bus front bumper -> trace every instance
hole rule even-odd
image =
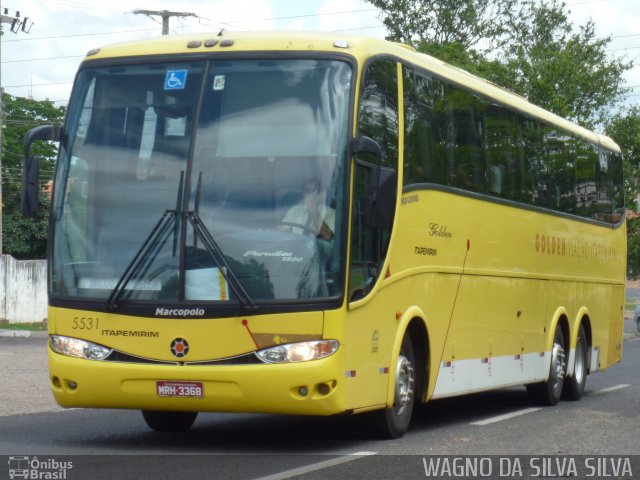
[[[206,412],[240,412],[315,415],[330,415],[345,412],[341,372],[340,352],[324,359],[306,362],[282,364],[263,364],[211,366],[140,364],[87,360],[61,355],[49,349],[49,373],[51,389],[58,404],[63,407],[106,408]],[[198,396],[161,395],[161,386],[165,384],[195,386]],[[193,393],[193,389],[185,388],[186,394]]]

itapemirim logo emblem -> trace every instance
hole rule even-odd
[[[188,354],[189,348],[189,344],[185,339],[181,338],[177,338],[172,341],[170,348],[173,355],[178,358],[183,358]]]
[[[72,461],[60,461],[52,458],[42,459],[38,459],[38,457],[20,456],[9,456],[8,462],[9,478],[13,480],[17,478],[27,479],[48,480],[67,480],[67,471],[73,468]]]

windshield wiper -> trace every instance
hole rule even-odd
[[[195,210],[188,212],[188,219],[194,229],[195,236],[200,237],[204,247],[209,254],[218,265],[223,276],[234,292],[242,306],[246,309],[257,309],[256,305],[234,272],[221,249]]]
[[[196,193],[195,197],[194,210],[187,213],[187,217],[194,230],[194,249],[197,248],[197,242],[198,236],[202,241],[203,245],[207,252],[218,266],[224,278],[228,283],[242,305],[246,309],[257,309],[256,305],[228,262],[222,250],[206,226],[202,221],[199,215],[202,183],[202,172],[200,172],[198,178]]]
[[[176,214],[175,210],[166,210],[157,223],[123,273],[108,297],[106,305],[108,309],[116,309],[118,301],[124,291],[125,287],[129,282],[141,269],[143,264],[154,258],[158,250],[165,242],[171,228],[172,224],[176,223]]]
[[[117,303],[124,291],[126,286],[131,280],[135,276],[140,272],[146,263],[146,269],[155,258],[159,250],[165,243],[172,227],[174,236],[173,243],[173,255],[175,257],[178,243],[179,229],[179,224],[178,220],[182,211],[184,176],[184,171],[181,171],[176,202],[176,208],[172,210],[166,210],[149,234],[133,258],[129,263],[108,297],[106,305],[108,309],[112,310],[117,308]]]
[[[136,276],[148,269],[160,249],[166,242],[173,226],[173,255],[176,256],[180,226],[179,220],[183,214],[182,204],[183,196],[184,172],[181,172],[176,208],[172,210],[166,210],[147,237],[138,251],[126,268],[108,297],[106,305],[108,309],[115,310],[127,284]],[[196,210],[187,212],[186,216],[194,229],[194,247],[196,238],[200,238],[206,250],[218,266],[223,276],[235,294],[244,309],[256,309],[256,305],[234,272],[221,249],[198,215],[201,181],[201,177],[198,182],[196,197]]]

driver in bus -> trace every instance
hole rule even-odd
[[[304,196],[302,201],[290,208],[282,220],[284,229],[297,234],[302,234],[306,232],[311,232],[319,238],[326,240],[330,240],[334,237],[335,223],[335,210],[326,206],[324,199],[326,198],[326,191],[322,190],[320,180],[316,178],[311,178],[306,181],[304,187]]]

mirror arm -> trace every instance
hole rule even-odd
[[[370,153],[375,155],[379,164],[382,159],[382,149],[378,143],[370,137],[364,136],[360,136],[352,140],[352,146],[351,144],[353,154],[366,153]]]
[[[33,142],[38,140],[47,141],[60,141],[62,137],[63,133],[62,127],[47,125],[42,125],[31,130],[25,135],[23,143],[24,151],[24,158],[30,158],[30,147]]]

